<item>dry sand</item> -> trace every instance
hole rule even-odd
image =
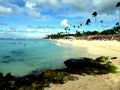
[[[64,84],[60,85],[61,84],[51,84],[51,87],[50,88],[46,88],[46,90],[120,90],[120,73],[116,73],[118,74],[114,74],[98,75],[94,76],[90,75],[82,76],[78,75],[74,75],[74,76],[79,78],[78,80],[74,81],[69,81]],[[120,42],[114,41],[94,41],[78,40],[55,40],[55,43],[60,43],[58,44],[62,43],[62,45],[65,44],[70,44],[77,47],[84,47],[88,49],[86,50],[96,58],[96,56],[104,56],[119,57],[116,59],[111,61],[119,67],[119,71],[120,69]]]

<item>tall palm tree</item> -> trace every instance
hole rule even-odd
[[[95,19],[95,22],[97,30],[98,30],[97,21],[97,17],[96,19],[97,15],[97,12],[93,12],[92,15]]]
[[[100,21],[103,31],[104,30],[103,25],[103,20]]]
[[[86,21],[86,25],[90,25],[91,21],[92,20],[88,19]]]
[[[120,24],[120,2],[117,2],[116,7],[118,7],[119,9],[119,22]]]
[[[91,21],[90,19],[87,19],[85,24],[88,25],[90,25]],[[83,31],[83,33],[84,33],[84,32]]]
[[[68,27],[65,27],[65,31],[67,35],[67,33]]]

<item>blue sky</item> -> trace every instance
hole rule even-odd
[[[97,30],[95,25],[94,18],[91,14],[95,11],[98,13],[97,18],[98,30],[101,31],[104,29],[112,28],[118,20],[119,16],[118,8],[115,7],[116,3],[120,0],[0,0],[0,39],[1,37],[8,38],[8,37],[15,38],[13,37],[22,38],[29,38],[33,37],[36,38],[40,38],[52,33],[55,33],[63,31],[64,33],[64,28],[66,27],[70,27],[71,29],[70,33],[74,33],[75,30],[84,31],[88,31],[88,30],[92,31]],[[85,23],[88,18],[92,19],[91,20],[91,22],[90,26],[86,26]],[[83,25],[82,28],[76,29],[73,28],[73,25],[77,25],[76,26],[80,25],[81,24]],[[103,20],[103,22],[101,25],[100,20]]]

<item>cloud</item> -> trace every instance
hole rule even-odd
[[[56,29],[56,27],[48,25],[46,27],[50,29]]]
[[[71,26],[70,25],[68,20],[66,19],[65,19],[60,22],[60,26],[64,28],[67,27]]]
[[[16,32],[16,29],[12,27],[8,28],[7,32]]]
[[[40,33],[48,33],[48,31],[44,29],[38,29],[37,31]]]
[[[60,4],[59,5],[59,0],[25,0],[26,4],[26,6],[32,9],[34,8],[32,7],[41,6],[45,8],[54,10],[59,8]]]
[[[35,29],[31,28],[24,30],[24,32],[29,32],[27,33],[31,32],[35,32]]]
[[[42,29],[40,28],[44,29],[47,27],[45,26],[37,26],[38,29]]]
[[[26,1],[26,2],[25,6],[28,11],[27,10],[28,16],[32,17],[36,19],[39,19],[41,16],[40,12],[38,12],[36,6],[38,5],[34,2]]]
[[[28,12],[28,16],[29,16],[36,19],[40,19],[41,18],[41,14],[38,12],[34,10],[29,10]]]
[[[79,9],[84,10],[88,10],[90,7],[91,2],[90,4],[91,1],[89,0],[83,1],[85,0],[62,0],[62,3],[65,4],[70,7],[74,9],[81,10]]]
[[[24,37],[29,38],[41,38],[46,36],[46,34],[41,33],[43,34],[39,33],[27,33],[29,34],[25,34]]]
[[[120,0],[110,0],[112,1],[108,0],[93,0],[92,4],[93,2],[93,8],[95,8],[97,12],[98,11],[100,13],[113,14],[114,14],[116,10],[116,6],[115,8],[117,2]]]
[[[0,4],[0,15],[8,15],[12,13],[12,9],[8,7],[2,6]]]
[[[36,3],[28,1],[27,1],[25,5],[25,7],[31,10],[35,10],[34,9],[36,5]]]

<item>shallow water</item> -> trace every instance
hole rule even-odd
[[[58,69],[63,68],[65,67],[63,62],[68,59],[72,58],[76,58],[80,57],[79,52],[82,52],[80,48],[76,48],[69,45],[61,46],[56,45],[54,42],[47,40],[0,40],[0,73],[1,71],[4,75],[9,72],[10,72],[15,76],[21,76],[26,75],[32,73],[38,74],[37,73],[42,71],[46,69]]]

